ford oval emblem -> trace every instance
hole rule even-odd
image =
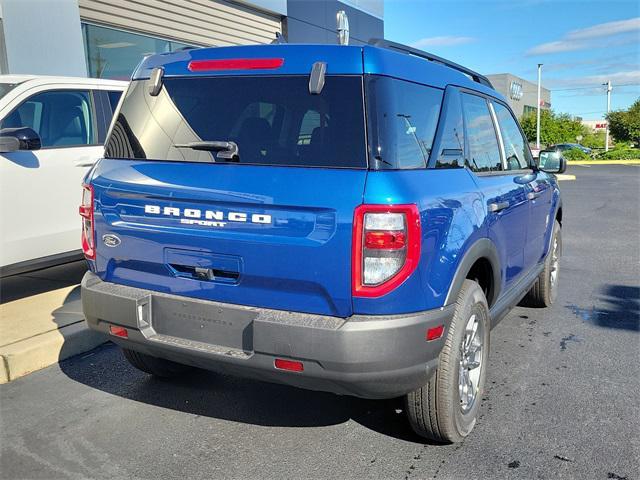
[[[106,234],[102,237],[104,244],[108,247],[117,247],[121,242],[120,238],[117,236],[113,234]]]

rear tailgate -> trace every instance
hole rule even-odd
[[[119,110],[106,146],[106,156],[92,173],[95,204],[96,271],[104,281],[222,302],[347,317],[352,313],[351,288],[351,241],[354,210],[362,201],[367,172],[362,77],[357,75],[327,75],[321,94],[310,94],[308,75],[260,76],[165,77],[159,95],[151,95],[146,80],[133,81]]]
[[[187,163],[102,160],[93,177],[97,248],[96,265],[99,276],[106,281],[182,295],[231,303],[340,316],[351,315],[350,262],[353,210],[362,200],[366,170],[315,169]],[[106,246],[104,235],[116,235],[121,242],[116,246]]]

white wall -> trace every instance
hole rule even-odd
[[[83,76],[87,75],[78,4],[76,0],[0,0],[0,8],[4,33],[7,69],[11,74],[37,74]]]

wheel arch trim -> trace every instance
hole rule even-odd
[[[486,238],[483,238],[476,241],[465,253],[462,259],[459,263],[452,280],[444,304],[445,306],[450,304],[454,301],[461,289],[464,281],[474,264],[479,260],[484,258],[489,262],[492,268],[493,291],[491,297],[486,299],[489,305],[493,305],[499,297],[501,286],[501,271],[499,258],[497,250],[493,242]]]

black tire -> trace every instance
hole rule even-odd
[[[175,377],[185,373],[191,369],[192,367],[149,355],[125,348],[122,348],[124,356],[132,366],[144,372],[158,377],[167,378]]]
[[[405,400],[405,410],[411,426],[418,435],[440,443],[456,443],[462,441],[472,430],[476,422],[477,414],[484,389],[488,361],[490,321],[488,305],[483,292],[476,281],[465,280],[457,299],[453,317],[443,349],[440,354],[438,368],[428,383],[423,387],[406,395]],[[461,362],[463,346],[463,341],[467,339],[466,330],[468,322],[478,322],[478,337],[482,342],[482,348],[477,354],[480,362],[476,393],[473,403],[463,404],[460,391],[460,380],[464,369]],[[480,334],[480,324],[483,328]]]
[[[537,308],[541,308],[550,307],[555,301],[557,297],[559,268],[559,260],[562,253],[562,242],[561,227],[557,219],[554,223],[550,250],[545,260],[543,270],[527,294],[520,303],[521,306]],[[555,272],[555,282],[551,279]]]

